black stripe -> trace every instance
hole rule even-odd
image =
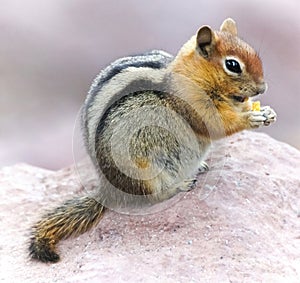
[[[116,75],[121,72],[127,68],[132,67],[146,67],[155,69],[159,69],[164,68],[173,60],[173,56],[163,51],[157,50],[152,50],[152,51],[130,57],[126,57],[118,59],[111,64],[102,71],[100,73],[96,78],[90,88],[89,93],[89,97],[86,102],[82,110],[82,125],[84,137],[86,144],[88,144],[87,139],[88,139],[87,134],[88,123],[87,118],[87,110],[93,105],[95,97],[100,91],[105,84]]]
[[[173,60],[173,56],[165,52],[157,50],[152,51],[138,55],[119,59],[114,62],[102,71],[94,81],[89,91],[90,97],[89,101],[87,101],[86,106],[89,107],[93,102],[94,98],[104,85],[117,74],[130,67],[135,67],[137,68],[142,67],[146,67],[155,69],[159,69],[164,68]]]

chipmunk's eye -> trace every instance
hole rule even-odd
[[[228,71],[233,72],[231,73],[241,74],[242,72],[241,66],[240,65],[238,61],[233,59],[226,59],[225,61],[225,65]]]

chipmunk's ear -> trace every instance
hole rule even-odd
[[[205,58],[209,58],[213,52],[215,47],[215,43],[216,41],[214,33],[212,29],[208,26],[204,26],[200,28],[197,33],[197,49],[201,56],[202,56]]]
[[[220,31],[225,32],[231,33],[232,35],[237,36],[238,32],[237,33],[237,28],[236,24],[234,20],[230,18],[227,18],[222,24],[220,28]]]

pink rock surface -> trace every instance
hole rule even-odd
[[[288,145],[277,141],[263,134],[245,132],[219,142],[215,145],[209,158],[211,170],[209,174],[201,175],[196,189],[186,194],[182,194],[167,204],[168,208],[152,214],[136,215],[124,215],[109,210],[97,227],[79,237],[61,241],[58,247],[62,260],[56,264],[45,264],[29,260],[27,253],[27,248],[31,225],[48,209],[57,205],[66,199],[84,192],[73,167],[54,172],[41,169],[22,164],[11,167],[5,167],[0,170],[0,252],[1,282],[8,282],[300,282],[300,152]],[[81,170],[89,172],[85,165],[80,165]]]

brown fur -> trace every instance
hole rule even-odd
[[[161,201],[172,196],[178,192],[178,186],[172,178],[187,178],[181,181],[183,185],[194,184],[194,174],[203,159],[212,139],[217,139],[250,128],[249,115],[251,109],[249,97],[257,94],[259,88],[263,82],[263,73],[261,60],[255,51],[246,43],[236,36],[237,30],[234,22],[229,19],[222,26],[221,31],[213,31],[207,26],[203,28],[184,45],[172,63],[160,73],[167,77],[167,89],[170,93],[150,91],[142,91],[131,96],[121,97],[102,117],[98,128],[95,122],[86,121],[85,126],[89,131],[91,143],[96,143],[95,156],[90,152],[91,157],[96,160],[100,175],[103,174],[108,182],[128,195],[137,195],[157,201]],[[31,257],[44,262],[55,262],[60,260],[55,248],[58,241],[73,235],[79,235],[98,223],[104,212],[104,204],[91,197],[84,197],[68,201],[53,211],[47,214],[34,226],[29,250]],[[165,125],[172,127],[169,132],[159,127],[151,126],[142,128],[138,135],[133,135],[129,147],[130,158],[138,169],[149,170],[149,177],[152,173],[151,168],[161,169],[160,173],[152,178],[139,178],[124,174],[115,162],[112,155],[112,136],[120,122],[127,121],[129,112],[134,114],[133,110],[140,109],[146,105],[150,107],[164,107],[178,114],[171,117]],[[197,150],[193,151],[187,147],[183,160],[179,158],[181,148],[178,144],[177,138],[190,137],[190,132],[183,127],[177,130],[182,117],[197,137]],[[245,68],[242,73],[237,76],[228,74],[224,69],[223,63],[225,56],[235,56],[244,64]],[[114,195],[114,191],[109,189],[107,185],[100,189],[97,198],[105,201],[109,199],[117,204],[127,204],[122,195]],[[142,113],[133,117],[137,125],[142,124],[143,120],[152,121],[159,121],[163,118],[145,108]],[[127,72],[128,76],[141,76],[142,72],[148,72],[151,81],[159,81],[158,70],[150,72],[147,68]],[[131,136],[133,130],[122,127],[117,131],[117,146],[121,145],[125,137]],[[105,94],[115,95],[115,89],[121,82],[117,80],[111,89]],[[119,156],[120,160],[125,160],[122,165],[128,166],[122,152]],[[98,111],[99,104],[105,102],[101,101],[92,105]],[[126,84],[126,78],[123,78],[122,85]],[[97,135],[90,134],[97,129]],[[242,101],[238,100],[235,96],[242,97]],[[172,134],[176,128],[177,136]],[[186,190],[192,186],[180,188]],[[136,169],[130,167],[131,172]],[[139,175],[145,172],[140,170]],[[99,99],[103,99],[103,94]]]
[[[171,72],[176,75],[175,81],[180,81],[179,85],[183,85],[189,89],[181,94],[205,119],[205,124],[209,126],[216,135],[210,135],[210,138],[219,138],[225,135],[230,135],[243,130],[250,128],[248,118],[245,113],[251,109],[250,104],[248,100],[243,103],[237,103],[232,99],[232,95],[244,93],[246,89],[249,93],[249,97],[255,93],[257,85],[263,82],[263,73],[261,60],[255,51],[246,43],[237,37],[226,32],[215,32],[215,47],[210,58],[206,59],[201,56],[197,50],[196,45],[196,36],[193,36],[183,47],[173,62],[170,66]],[[241,78],[232,78],[225,72],[221,63],[224,56],[235,56],[245,63],[246,71]],[[211,118],[217,115],[223,123],[222,125]],[[210,107],[205,106],[210,105]]]
[[[104,211],[104,208],[100,202],[93,198],[87,197],[83,197],[70,200],[66,202],[61,206],[57,208],[53,211],[43,216],[42,218],[34,227],[30,243],[29,251],[32,258],[45,262],[56,262],[59,260],[59,256],[56,251],[56,245],[59,240],[67,238],[72,235],[78,235],[83,233],[98,223],[102,216]]]

